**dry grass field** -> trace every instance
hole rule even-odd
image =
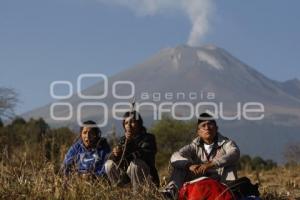
[[[130,200],[134,199],[141,200],[162,200],[162,198],[156,190],[145,187],[137,194],[132,193],[129,187],[125,188],[113,188],[101,180],[90,180],[76,176],[70,177],[68,181],[59,175],[58,169],[52,163],[35,160],[30,159],[25,153],[20,153],[19,156],[13,154],[9,159],[2,156],[0,164],[0,198],[3,199],[92,199],[115,200]],[[239,176],[246,176],[250,178],[253,183],[260,182],[260,191],[262,199],[275,200],[289,200],[300,199],[300,166],[296,167],[284,168],[280,167],[267,171],[254,172],[252,171],[241,171]]]
[[[265,198],[270,200],[275,199],[286,199],[291,200],[300,199],[300,166],[295,166],[293,167],[287,167],[289,168],[279,167],[266,171],[255,172],[251,171],[245,172],[247,171],[241,171],[239,175],[242,176],[246,176],[250,178],[253,183],[260,183],[260,192],[264,200]]]

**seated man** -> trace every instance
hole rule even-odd
[[[63,164],[64,174],[67,175],[71,174],[72,169],[81,175],[91,177],[100,176],[104,176],[105,174],[104,164],[110,152],[110,148],[105,138],[101,138],[101,131],[96,125],[95,121],[86,121],[80,129],[80,137],[69,149],[65,157]]]
[[[159,179],[156,167],[155,166],[155,155],[157,151],[155,136],[149,133],[147,133],[146,129],[143,125],[143,121],[139,113],[134,111],[132,112],[126,112],[123,117],[123,127],[125,131],[125,136],[121,137],[118,146],[113,148],[112,154],[109,159],[105,164],[105,169],[107,173],[108,177],[110,181],[113,185],[123,185],[131,182],[133,187],[133,191],[136,192],[139,186],[146,183],[149,180],[158,186],[159,184]]]
[[[186,182],[202,176],[209,177],[217,180],[223,182],[237,179],[237,166],[240,154],[238,146],[231,140],[221,135],[218,131],[218,126],[212,116],[206,113],[202,113],[198,119],[197,130],[198,137],[192,141],[189,145],[182,147],[179,151],[174,153],[171,158],[171,164],[173,168],[173,171],[171,175],[171,181],[162,192],[165,197],[172,199],[174,199],[177,194],[179,188]]]

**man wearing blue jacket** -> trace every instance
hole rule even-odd
[[[68,175],[73,172],[77,173],[84,176],[86,175],[94,177],[97,176],[105,176],[105,171],[104,164],[110,152],[110,148],[105,138],[101,137],[101,130],[99,129],[94,121],[86,121],[80,129],[80,137],[69,149],[65,157],[63,164],[64,174]]]

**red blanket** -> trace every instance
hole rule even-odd
[[[213,179],[204,177],[206,178],[201,177],[203,178],[196,179],[192,181],[188,182],[183,185],[179,191],[179,200],[233,200],[235,199],[228,187]]]

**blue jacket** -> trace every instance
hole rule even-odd
[[[102,176],[106,173],[105,172],[104,164],[110,152],[110,148],[105,138],[100,138],[100,140],[98,143],[97,147],[92,149],[87,149],[84,145],[81,139],[80,139],[70,147],[65,157],[63,165],[64,173],[66,175],[70,174],[71,170],[74,165],[76,171],[80,173],[90,173],[97,176]]]

